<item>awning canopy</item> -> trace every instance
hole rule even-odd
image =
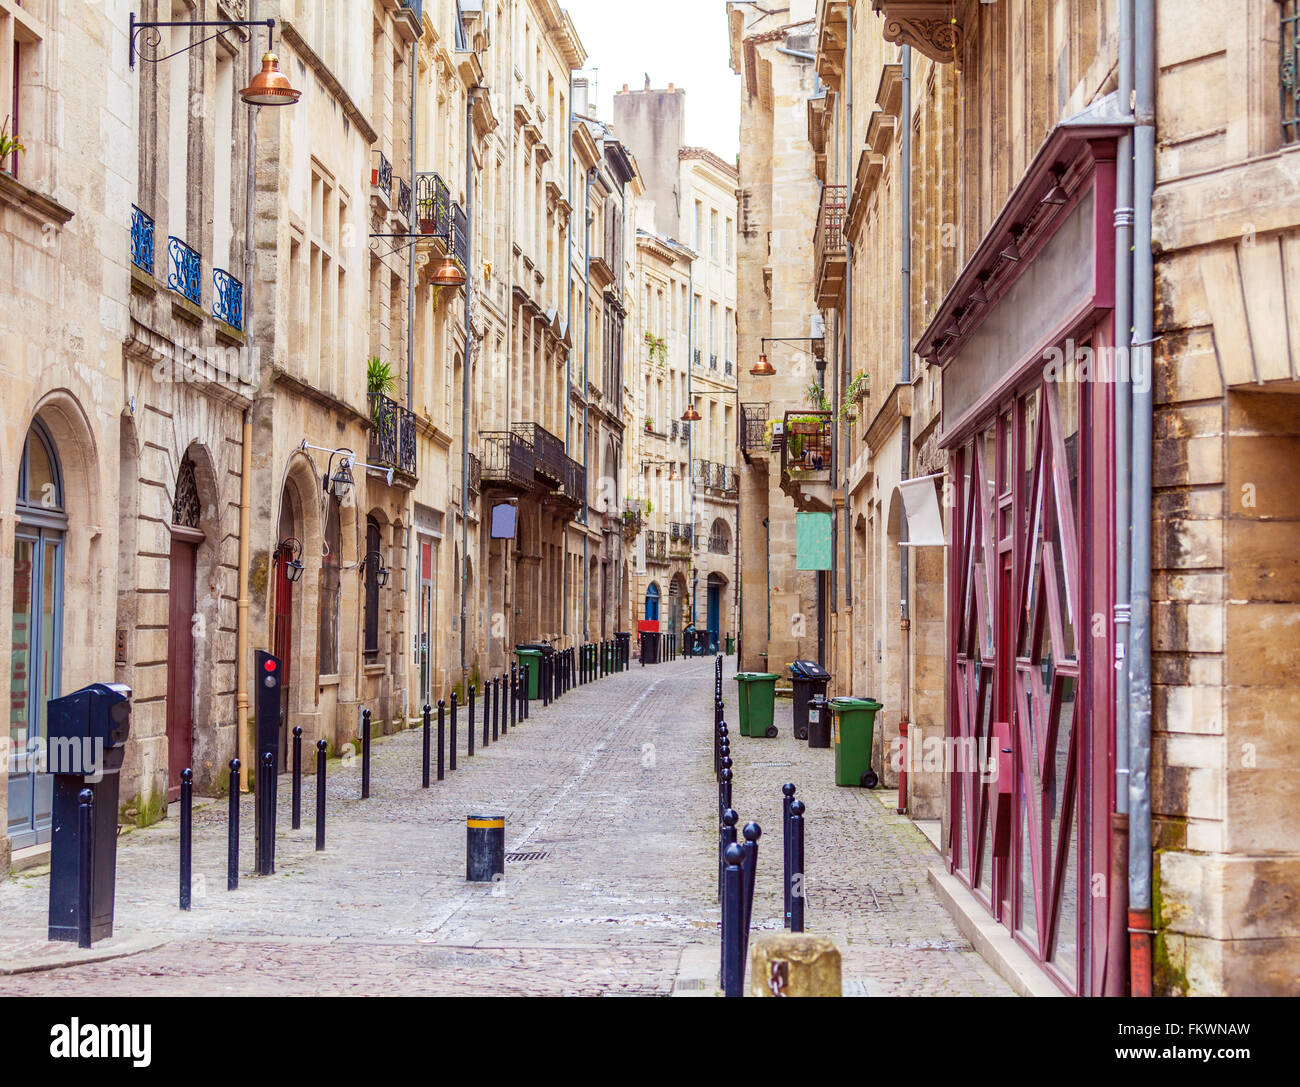
[[[935,483],[944,479],[942,473],[901,482],[895,490],[902,496],[908,527],[908,540],[900,546],[913,547],[946,547],[942,512]]]

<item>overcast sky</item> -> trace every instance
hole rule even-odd
[[[571,14],[588,55],[588,65],[599,70],[588,74],[598,81],[598,116],[612,120],[612,97],[625,83],[634,88],[643,88],[647,72],[653,88],[664,89],[670,83],[686,90],[686,139],[689,144],[707,147],[728,161],[734,161],[739,143],[739,77],[730,71],[726,0],[654,0],[649,4],[623,0],[560,0]]]

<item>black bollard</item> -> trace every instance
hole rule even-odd
[[[510,670],[510,722],[512,728],[517,724],[518,700],[519,691],[518,686],[518,670],[517,665],[512,663]]]
[[[291,792],[292,796],[292,829],[298,831],[301,827],[301,784],[302,762],[302,729],[299,725],[293,729],[292,772]]]
[[[326,782],[326,760],[327,744],[324,739],[317,742],[317,787],[315,816],[316,820],[316,851],[323,851],[325,847]]]
[[[446,705],[445,700],[440,699],[438,703],[437,765],[437,781],[443,781],[445,776],[445,745]]]
[[[78,794],[78,824],[79,846],[77,898],[77,928],[79,948],[90,948],[92,944],[92,898],[94,847],[93,836],[94,830],[93,791],[85,787]]]
[[[724,859],[727,846],[737,841],[736,825],[739,818],[735,811],[727,807],[721,814],[719,822],[718,891],[720,902],[723,891],[723,879]]]
[[[260,837],[258,853],[258,876],[268,876],[274,873],[274,855],[275,851],[274,820],[272,819],[266,832]],[[261,796],[272,795],[275,787],[275,755],[268,751],[263,753],[257,784]]]
[[[370,795],[370,752],[371,730],[371,711],[366,707],[362,712],[361,738],[362,744],[361,791],[361,799],[368,799]]]
[[[784,906],[784,927],[789,930],[791,922],[791,840],[790,809],[797,787],[792,783],[787,783],[782,787],[783,801],[783,874]]]
[[[524,663],[521,667],[521,687],[520,691],[521,707],[521,720],[527,720],[529,716],[530,680],[531,667],[528,663]]]
[[[454,773],[457,768],[457,732],[458,710],[458,693],[453,690],[451,697],[450,732],[449,737],[449,770]]]
[[[551,700],[550,681],[550,666],[548,658],[543,654],[539,662],[539,682],[541,701],[543,707],[549,706]]]
[[[504,674],[494,679],[493,741],[496,742],[505,731],[507,723],[505,711],[502,701],[502,695],[507,687],[507,678]]]
[[[489,883],[504,875],[505,849],[505,818],[501,815],[488,816],[470,815],[467,819],[467,873],[466,878],[468,882]]]
[[[180,801],[180,873],[179,908],[183,911],[189,911],[191,907],[192,873],[192,820],[193,798],[193,770],[187,767],[181,774]]]
[[[743,828],[744,846],[743,844],[745,878],[744,885],[742,935],[742,962],[747,959],[748,941],[751,927],[758,855],[758,843],[762,833],[761,826],[755,822],[750,822]]]
[[[432,707],[426,703],[423,708],[422,719],[422,788],[426,789],[430,787],[431,767],[431,721]]]
[[[482,724],[483,731],[482,746],[485,750],[490,744],[490,714],[493,690],[491,679],[484,678],[483,691],[484,699],[483,703]]]
[[[722,983],[725,997],[743,997],[744,968],[742,915],[744,874],[743,867],[744,854],[741,847],[733,843],[726,847],[723,883],[722,910]]]
[[[227,889],[234,892],[238,887],[240,800],[240,777],[241,763],[237,757],[229,762],[228,848],[228,876]]]
[[[791,932],[804,932],[805,877],[804,872],[804,820],[805,806],[802,801],[795,799],[790,806],[791,838],[791,872],[790,883],[791,905]]]
[[[724,757],[724,768],[720,777],[720,803],[723,810],[730,808],[731,803],[733,772],[730,765],[729,757]]]
[[[474,754],[475,732],[475,717],[476,685],[469,686],[468,705],[467,738],[467,756],[472,758]]]

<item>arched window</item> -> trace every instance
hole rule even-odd
[[[36,773],[39,744],[46,734],[46,703],[60,694],[64,539],[67,523],[60,465],[54,445],[43,426],[35,421],[27,433],[19,469],[13,566],[12,639],[10,693],[8,827],[14,849],[50,841],[52,777]]]
[[[380,566],[381,530],[377,520],[371,516],[366,520],[366,551],[364,613],[364,651],[366,663],[373,664],[378,660],[380,653],[380,588],[378,578]]]
[[[656,583],[651,583],[647,591],[645,602],[645,619],[649,621],[657,621],[659,616],[660,590]]]
[[[341,503],[332,493],[328,499],[322,554],[319,619],[319,672],[321,676],[336,675],[339,670],[339,622],[342,554],[341,535]]]

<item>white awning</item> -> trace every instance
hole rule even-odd
[[[902,497],[908,525],[908,541],[900,546],[913,547],[946,547],[942,512],[935,483],[944,479],[942,473],[901,482],[896,489]]]

